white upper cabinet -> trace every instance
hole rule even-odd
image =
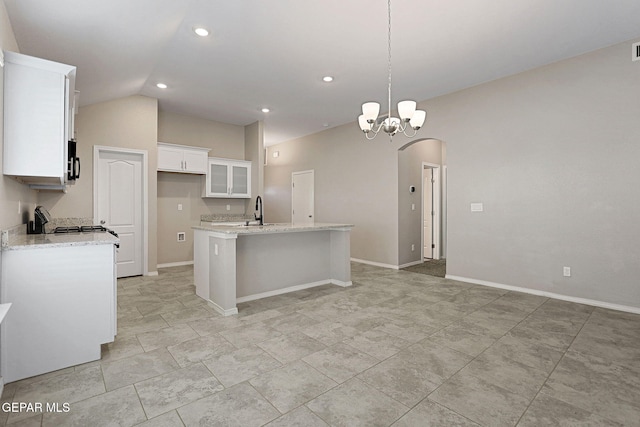
[[[207,174],[208,153],[211,149],[158,142],[158,165],[157,170],[160,171],[197,174]]]
[[[247,161],[216,158],[209,158],[206,180],[203,197],[226,198],[251,198],[251,162]]]
[[[76,67],[24,55],[7,51],[5,55],[4,80],[4,127],[3,174],[12,176],[34,188],[65,190],[67,176],[67,155],[68,141],[74,136],[73,132]]]

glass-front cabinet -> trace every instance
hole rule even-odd
[[[206,179],[206,185],[204,197],[229,198],[251,198],[251,162],[247,161],[216,158],[209,158]]]

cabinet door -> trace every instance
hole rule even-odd
[[[207,197],[228,197],[230,192],[228,165],[225,163],[219,162],[211,162],[210,160],[207,181]]]
[[[183,151],[179,149],[168,147],[162,147],[158,146],[158,163],[157,170],[180,172],[184,171],[183,170]]]
[[[185,172],[191,173],[206,174],[207,170],[208,157],[207,152],[184,150],[184,164]]]
[[[251,197],[250,184],[250,167],[244,164],[231,164],[231,195],[234,197]]]

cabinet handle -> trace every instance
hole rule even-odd
[[[187,170],[187,163],[185,159],[184,164],[184,170]]]

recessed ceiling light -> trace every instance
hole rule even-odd
[[[321,79],[325,82],[331,82],[333,81],[333,77],[331,76],[326,76]]]
[[[270,109],[265,107],[266,108],[262,108],[261,111],[264,113],[269,113],[270,111]]]
[[[158,88],[165,89],[168,87],[166,84],[162,83],[157,83],[156,85]]]
[[[205,37],[209,35],[209,31],[207,29],[200,27],[195,27],[193,30],[198,36]]]

